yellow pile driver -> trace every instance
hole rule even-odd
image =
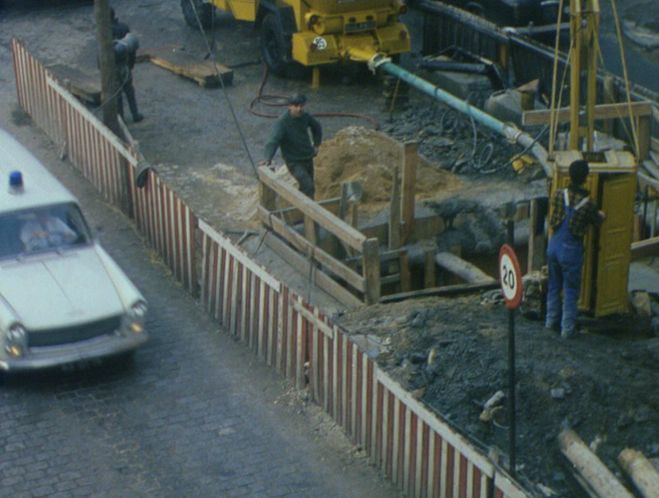
[[[263,59],[271,72],[284,77],[297,65],[313,67],[353,59],[363,60],[363,53],[392,56],[410,51],[410,37],[406,26],[399,21],[399,15],[405,12],[406,6],[398,0],[181,0],[182,11],[187,23],[193,27],[211,27],[216,9],[229,12],[238,20],[254,22],[260,33],[260,46]],[[354,58],[353,53],[361,56]]]

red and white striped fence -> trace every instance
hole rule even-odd
[[[82,104],[59,83],[54,76],[37,61],[20,41],[13,39],[11,43],[19,104],[62,150],[66,152],[69,159],[108,201],[136,220],[138,227],[146,236],[149,242],[163,258],[178,280],[193,293],[196,289],[196,281],[194,261],[194,236],[197,225],[197,219],[192,212],[164,182],[151,172],[146,186],[142,190],[135,187],[135,173],[139,161],[138,154],[125,144],[105,126]]]
[[[355,444],[361,446],[378,467],[409,496],[435,498],[498,498],[527,496],[523,489],[465,438],[423,405],[391,378],[336,325],[316,307],[308,303],[272,276],[229,239],[195,216],[188,206],[151,170],[145,188],[137,189],[134,181],[138,156],[123,144],[56,81],[27,51],[19,41],[12,40],[19,103],[57,144],[66,144],[70,159],[111,202],[118,203],[128,197],[138,227],[165,260],[178,279],[193,293],[198,289],[205,309],[234,335],[240,337],[259,357],[302,388],[308,387],[314,400],[341,425]],[[202,250],[195,252],[195,235],[199,231]],[[119,182],[121,168],[127,168],[126,183]],[[195,280],[198,264],[200,281]]]

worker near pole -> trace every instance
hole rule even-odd
[[[306,112],[304,108],[307,100],[305,96],[300,94],[295,94],[288,99],[288,109],[274,124],[270,137],[265,147],[264,160],[258,164],[263,165],[270,165],[273,158],[278,148],[281,148],[281,152],[287,167],[292,176],[298,181],[300,191],[312,199],[315,193],[314,180],[314,169],[313,158],[317,155],[322,139],[322,128],[318,120]]]
[[[549,275],[545,327],[557,331],[560,325],[561,338],[571,338],[576,332],[577,305],[580,292],[582,267],[584,254],[583,237],[589,226],[599,226],[605,217],[605,213],[598,210],[597,206],[588,199],[589,192],[583,187],[589,173],[588,163],[584,160],[576,160],[569,165],[570,185],[565,189],[557,190],[552,199],[552,214],[549,222],[553,232],[547,250]],[[561,305],[561,290],[563,294],[563,300]]]
[[[113,48],[115,55],[115,64],[120,87],[120,91],[117,95],[117,102],[118,112],[122,119],[124,119],[122,94],[125,94],[134,122],[139,122],[143,120],[143,116],[138,110],[133,83],[132,73],[136,60],[136,53],[139,46],[139,42],[136,36],[130,32],[128,25],[119,21],[113,8],[110,9],[111,19],[111,24],[113,43]]]

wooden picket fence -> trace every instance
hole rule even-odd
[[[227,237],[196,216],[155,171],[150,170],[144,188],[135,188],[135,176],[140,156],[119,140],[65,89],[55,79],[27,50],[23,44],[14,39],[12,45],[19,104],[58,146],[65,146],[70,160],[111,203],[119,206],[129,200],[129,214],[152,246],[166,262],[178,280],[191,292],[197,294],[205,309],[231,334],[240,338],[258,357],[301,388],[308,388],[313,398],[345,431],[354,443],[366,451],[372,463],[383,471],[407,496],[435,498],[497,498],[530,496],[527,492],[466,438],[417,400],[386,373],[339,327],[322,312],[268,273]],[[194,249],[197,235],[200,241],[200,249]]]

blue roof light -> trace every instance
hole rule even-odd
[[[9,189],[10,193],[21,193],[24,187],[22,173],[19,171],[12,171],[9,175]]]

